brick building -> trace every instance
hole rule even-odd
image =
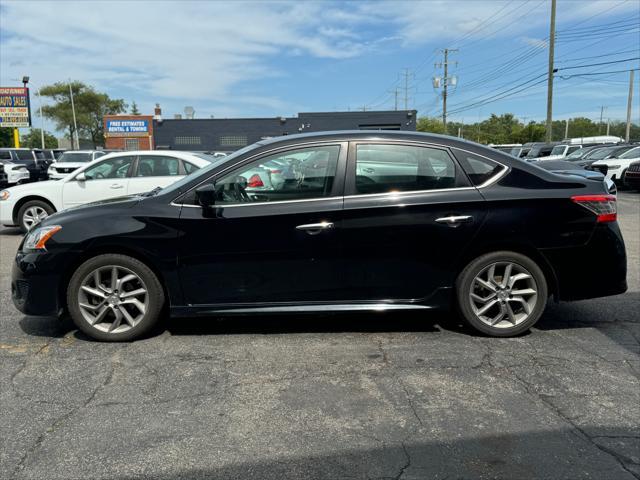
[[[154,133],[153,116],[147,115],[106,115],[104,119],[105,149],[135,150],[152,150],[155,148],[154,143]]]

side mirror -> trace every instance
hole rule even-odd
[[[216,189],[214,184],[210,183],[198,187],[195,191],[196,197],[198,202],[201,206],[206,208],[214,205],[216,197]]]
[[[77,176],[76,174],[75,180],[80,182],[84,182],[88,179],[87,178],[84,172],[80,172]]]

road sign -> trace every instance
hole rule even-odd
[[[9,127],[13,128],[30,127],[31,123],[29,92],[29,88],[17,87],[0,87],[0,127]]]

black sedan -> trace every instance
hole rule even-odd
[[[174,317],[302,312],[456,309],[467,323],[486,335],[513,336],[530,328],[542,315],[548,299],[571,300],[623,293],[627,289],[625,248],[616,219],[616,197],[609,194],[603,180],[557,175],[495,150],[456,138],[418,133],[345,131],[290,136],[262,141],[230,155],[162,190],[57,213],[30,230],[21,244],[13,266],[12,299],[19,310],[30,315],[57,314],[67,310],[79,329],[99,340],[131,340],[145,333],[166,313]],[[268,188],[251,188],[266,175],[275,179]]]

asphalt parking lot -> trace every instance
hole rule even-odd
[[[169,322],[167,332],[129,345],[91,342],[68,323],[52,318],[25,317],[13,308],[10,298],[10,267],[20,236],[12,229],[0,229],[0,477],[44,479],[192,479],[217,478],[440,479],[477,478],[632,479],[640,476],[640,194],[623,192],[619,196],[619,216],[628,250],[629,290],[625,295],[568,304],[552,305],[533,332],[512,340],[477,337],[446,315],[384,314],[208,319]]]

